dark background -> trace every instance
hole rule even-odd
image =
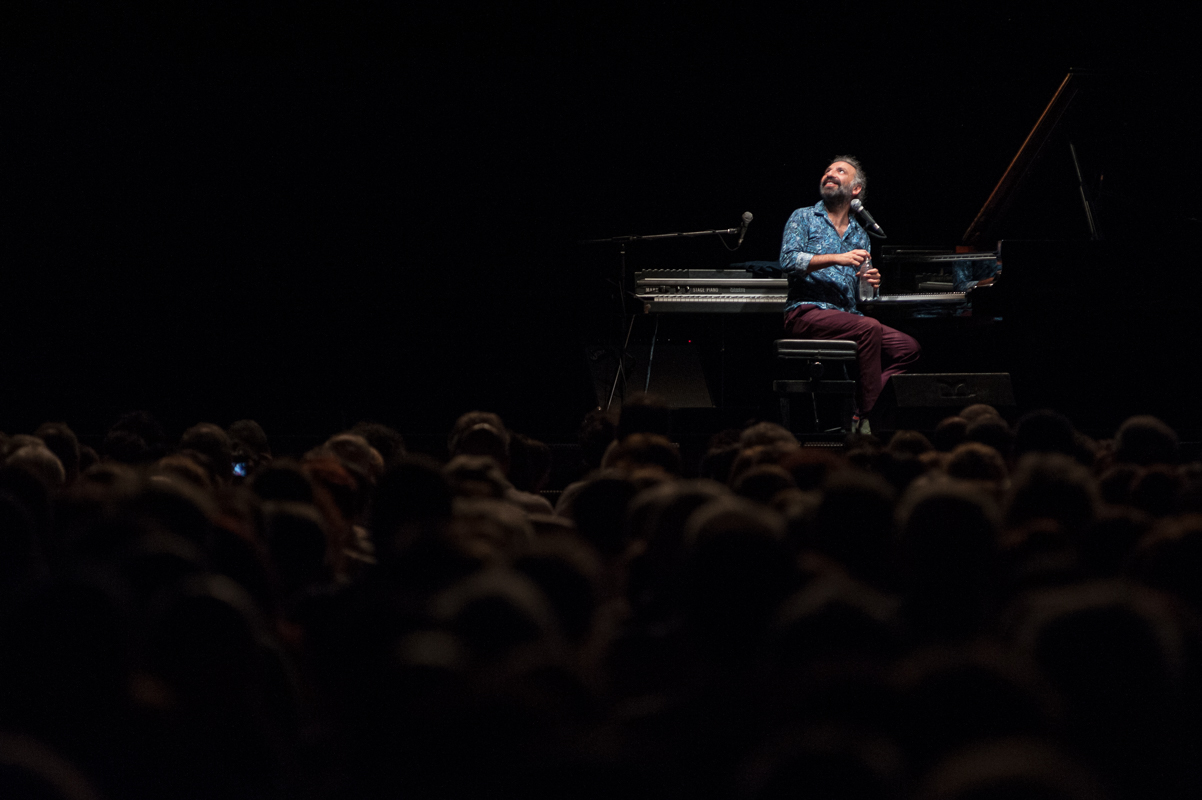
[[[253,416],[272,434],[326,433],[368,416],[416,434],[442,434],[457,414],[475,407],[497,410],[516,428],[551,441],[569,441],[582,414],[595,403],[583,353],[615,329],[608,283],[618,263],[614,248],[580,246],[578,239],[736,226],[743,211],[756,214],[743,249],[730,255],[716,239],[631,245],[629,266],[708,266],[776,257],[787,214],[816,200],[816,179],[832,155],[853,152],[866,164],[872,212],[897,244],[956,244],[1069,69],[1092,66],[1149,89],[1137,114],[1148,129],[1192,117],[1198,93],[1186,26],[1153,6],[1110,20],[1093,4],[1000,4],[941,14],[897,6],[880,10],[658,3],[604,5],[429,3],[416,8],[180,2],[161,7],[47,2],[16,7],[4,28],[0,131],[3,213],[0,223],[0,429],[19,433],[53,417],[95,434],[123,410],[146,407],[174,427]],[[1119,237],[1157,254],[1131,268],[1169,291],[1197,265],[1191,233],[1159,210],[1171,195],[1186,220],[1196,215],[1196,172],[1173,139],[1163,147],[1141,138],[1136,170],[1117,198]],[[1027,226],[1082,233],[1071,186],[1035,192]],[[1105,398],[1069,396],[1060,405],[1106,404]],[[1184,388],[1174,407],[1191,411],[1196,397]],[[1117,419],[1142,410],[1122,401],[1112,411]],[[1049,285],[1072,293],[1063,276]]]

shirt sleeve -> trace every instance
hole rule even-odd
[[[804,273],[815,254],[804,251],[801,247],[809,240],[809,218],[813,217],[808,208],[802,208],[793,212],[786,224],[782,238],[780,258],[780,265],[784,272]]]

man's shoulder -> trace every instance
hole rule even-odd
[[[821,200],[811,206],[806,206],[795,209],[791,214],[790,219],[796,221],[804,221],[808,222],[825,215],[825,208]]]
[[[854,213],[849,216],[849,227],[852,232],[851,238],[858,241],[869,242],[869,237],[867,232],[859,222]]]

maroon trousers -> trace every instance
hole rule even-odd
[[[784,327],[786,335],[791,338],[823,340],[851,340],[857,343],[857,359],[859,374],[856,398],[858,411],[862,416],[873,409],[886,381],[895,374],[901,373],[918,358],[921,348],[918,342],[908,335],[884,325],[872,318],[835,310],[802,306],[786,314]]]

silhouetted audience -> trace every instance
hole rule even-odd
[[[126,798],[657,797],[1106,800],[1197,797],[1202,787],[1202,466],[1162,421],[1138,415],[1097,443],[1055,411],[1032,411],[1011,428],[990,406],[972,405],[928,430],[814,448],[771,421],[715,433],[701,457],[671,439],[671,411],[654,397],[629,398],[619,419],[593,411],[580,428],[581,463],[552,464],[564,452],[507,427],[495,412],[464,413],[448,432],[446,461],[408,453],[399,432],[374,422],[336,433],[302,454],[274,453],[257,422],[192,426],[176,443],[145,412],[126,415],[103,434],[97,462],[64,422],[0,437],[0,797]],[[554,510],[542,495],[551,475],[571,479]]]

